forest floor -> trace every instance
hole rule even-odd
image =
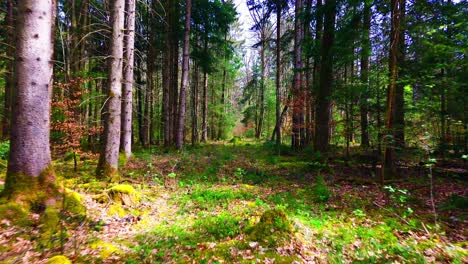
[[[62,213],[54,232],[44,242],[38,215],[30,215],[30,225],[18,225],[12,218],[0,221],[0,263],[45,263],[51,256],[63,254],[75,263],[424,263],[468,263],[467,222],[467,167],[463,161],[454,161],[448,166],[435,164],[431,200],[431,184],[427,168],[419,165],[417,158],[406,158],[399,172],[402,177],[389,181],[382,187],[373,173],[367,157],[356,155],[347,160],[336,156],[324,162],[310,153],[293,154],[285,147],[281,156],[276,156],[271,145],[252,142],[220,142],[188,148],[182,152],[138,151],[122,170],[122,181],[117,185],[99,181],[94,176],[96,160],[79,160],[77,172],[73,172],[73,161],[58,160],[53,162],[59,179],[69,193],[73,191],[86,208],[86,217]],[[0,186],[4,181],[4,176],[0,176]]]

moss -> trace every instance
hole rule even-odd
[[[5,188],[1,195],[11,201],[29,206],[28,210],[38,204],[44,204],[47,199],[53,198],[57,198],[59,195],[58,189],[55,183],[55,173],[52,165],[48,165],[38,177],[36,177],[22,173],[11,173],[6,176]]]
[[[112,166],[108,163],[104,161],[101,165],[101,163],[98,165],[96,172],[98,180],[99,179],[107,180],[111,182],[118,182],[120,179],[120,175],[118,169]]]
[[[8,203],[0,205],[0,219],[6,219],[8,220],[12,223],[18,226],[28,226],[32,223],[29,218],[27,208],[17,203],[13,202],[8,202]]]
[[[110,205],[107,211],[107,215],[110,216],[116,216],[121,217],[125,216],[126,212],[125,211],[120,204],[113,204],[111,205]]]
[[[64,209],[69,212],[73,214],[75,216],[82,218],[86,216],[86,209],[84,205],[83,207],[83,200],[82,196],[78,193],[68,189],[65,190],[64,205]]]
[[[109,258],[111,255],[116,254],[120,254],[123,252],[112,244],[99,240],[90,245],[91,248],[99,251],[99,254],[100,258],[105,259]]]
[[[110,198],[108,194],[104,192],[105,193],[101,193],[93,196],[92,199],[99,203],[105,203],[109,202]]]
[[[252,241],[264,242],[270,245],[275,245],[279,243],[284,239],[288,239],[293,230],[292,226],[286,215],[284,211],[280,209],[273,209],[265,211],[261,217],[259,222],[249,230],[246,230],[250,233],[249,238]]]
[[[72,264],[72,262],[66,257],[62,255],[58,255],[49,259],[46,263],[47,264]]]
[[[125,153],[119,153],[119,158],[118,162],[119,166],[118,164],[119,167],[123,167],[127,164],[129,159],[127,157]]]
[[[112,187],[108,190],[109,196],[114,202],[125,205],[132,206],[133,206],[139,203],[141,195],[130,185],[126,184],[120,184]]]
[[[53,206],[48,206],[43,213],[40,218],[40,235],[38,243],[42,247],[50,249],[55,247],[59,245],[60,239],[60,218],[59,211]]]

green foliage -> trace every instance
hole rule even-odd
[[[10,148],[10,141],[5,141],[1,143],[0,144],[0,159],[4,160],[8,160]]]
[[[324,179],[322,175],[316,177],[312,190],[313,195],[316,201],[321,202],[327,202],[329,199],[332,193],[331,191],[326,184],[325,180]]]
[[[222,239],[228,237],[233,237],[237,235],[241,232],[240,225],[240,218],[232,215],[226,212],[222,212],[216,216],[203,218],[195,221],[194,228],[198,229],[202,233],[206,233],[212,235],[216,239]]]

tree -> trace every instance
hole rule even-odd
[[[191,0],[186,0],[185,30],[184,35],[183,59],[182,64],[182,73],[181,86],[179,100],[179,111],[177,132],[176,139],[176,148],[181,149],[183,144],[184,138],[185,119],[186,99],[186,91],[188,86],[189,68],[189,61],[190,39],[191,11],[192,5]]]
[[[11,131],[11,147],[6,179],[5,188],[2,195],[15,201],[29,199],[23,202],[35,202],[35,199],[25,198],[31,195],[37,195],[36,199],[42,198],[47,199],[51,198],[55,190],[55,179],[51,163],[51,156],[49,140],[51,98],[53,65],[53,33],[55,17],[55,6],[53,0],[36,0],[34,1],[19,1],[18,8],[16,51],[16,59],[15,63],[17,84],[13,92],[13,97]],[[47,197],[39,197],[39,191],[45,192]]]
[[[324,6],[324,25],[321,48],[320,71],[320,86],[316,98],[316,116],[315,125],[316,129],[315,134],[315,144],[316,150],[327,154],[330,136],[329,128],[331,117],[330,111],[332,90],[333,74],[333,57],[332,50],[334,39],[335,22],[336,4],[335,0],[326,0]]]
[[[303,24],[301,21],[301,17],[303,9],[303,4],[302,0],[296,0],[295,5],[295,15],[294,38],[294,73],[292,89],[293,100],[292,133],[292,149],[299,149],[302,145],[301,134],[301,130],[304,124],[304,105],[305,101],[304,94],[304,89],[302,81],[302,53],[301,49],[303,36]]]
[[[121,120],[121,106],[122,84],[123,45],[124,15],[125,0],[114,0],[112,3],[111,12],[112,34],[110,47],[109,68],[108,84],[109,84],[104,127],[104,140],[100,157],[97,169],[97,173],[99,177],[114,180],[118,177],[118,165],[120,138]]]
[[[362,20],[362,26],[361,55],[361,75],[362,89],[360,99],[361,139],[361,146],[365,147],[369,147],[369,130],[368,132],[369,123],[368,119],[369,109],[368,102],[369,98],[369,59],[371,51],[370,40],[371,6],[370,2],[365,0],[364,5]]]
[[[384,152],[381,179],[383,183],[385,177],[389,175],[394,175],[395,171],[394,156],[394,138],[395,134],[392,130],[394,129],[395,111],[395,102],[398,73],[398,53],[400,37],[400,29],[401,5],[402,1],[398,0],[391,0],[391,26],[390,39],[389,62],[389,83],[388,87],[385,123],[386,134],[384,139]]]
[[[127,14],[127,24],[126,29],[127,33],[125,37],[125,47],[126,45],[125,53],[124,82],[123,87],[121,123],[121,138],[120,147],[121,151],[125,153],[126,157],[130,158],[131,154],[132,134],[133,94],[134,48],[135,22],[135,0],[127,0],[126,12]]]
[[[5,88],[4,111],[2,121],[2,134],[3,138],[8,138],[10,131],[10,122],[12,93],[14,86],[14,62],[13,57],[7,61],[7,67],[5,77]],[[15,21],[14,16],[14,0],[6,0],[6,20],[7,42],[7,49],[6,54],[14,57],[15,47],[15,30],[14,25]]]

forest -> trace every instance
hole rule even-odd
[[[0,0],[0,263],[68,264],[73,263],[450,263],[468,263],[468,59],[468,1],[462,0],[50,0]]]

